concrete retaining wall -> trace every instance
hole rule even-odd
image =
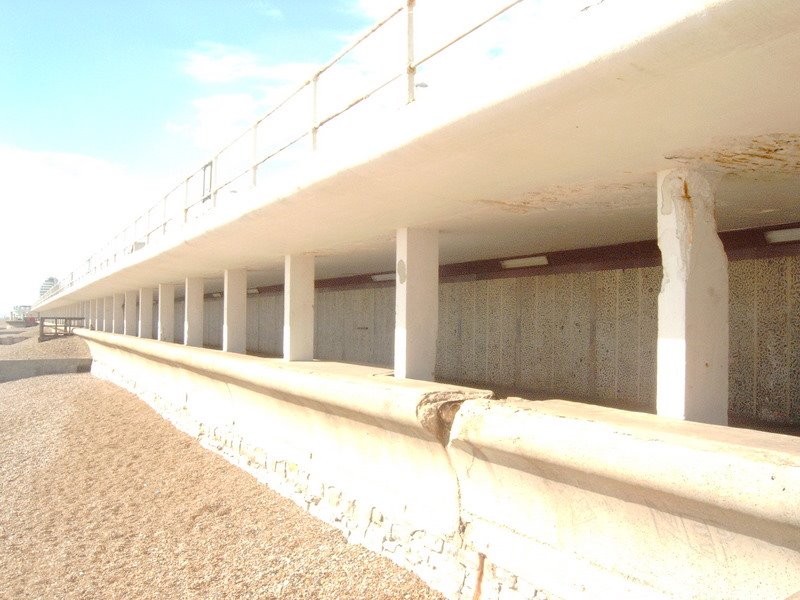
[[[59,374],[89,372],[93,360],[86,358],[47,358],[45,359],[14,359],[0,360],[0,383],[37,376]]]
[[[453,599],[490,598],[784,598],[800,589],[800,443],[797,438],[681,422],[566,402],[494,401],[487,392],[391,378],[385,370],[332,363],[287,363],[116,335],[78,330],[89,343],[94,359],[92,372],[131,389],[172,422],[356,541],[395,560]]]

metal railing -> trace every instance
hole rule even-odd
[[[186,177],[132,223],[39,298],[36,305],[78,284],[82,280],[110,268],[125,257],[165,237],[189,223],[214,211],[223,196],[235,194],[243,186],[250,189],[260,184],[260,170],[309,137],[308,151],[316,151],[318,144],[318,132],[325,126],[405,77],[402,100],[406,103],[415,102],[417,70],[423,65],[524,1],[516,0],[504,4],[446,41],[438,43],[420,58],[415,58],[415,7],[420,0],[408,0],[364,33],[301,84],[286,98],[228,144],[218,150],[212,158]],[[320,82],[358,48],[388,28],[393,22],[403,28],[401,55],[406,68],[393,70],[324,114],[320,115]],[[299,117],[287,121],[286,116],[300,99],[308,104],[299,110]],[[289,131],[281,131],[286,122],[290,124]]]

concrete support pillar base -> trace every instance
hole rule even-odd
[[[185,309],[184,332],[184,345],[198,347],[203,347],[204,311],[204,282],[202,278],[196,277],[192,277],[185,280]]]
[[[124,293],[124,334],[129,335],[138,336],[138,297],[139,295],[137,291],[129,291]]]
[[[394,367],[395,377],[433,381],[436,361],[436,350],[438,330],[439,264],[439,252],[438,231],[405,228],[397,230],[396,265],[396,312],[394,350]]]
[[[159,284],[158,289],[158,340],[169,342],[174,342],[175,314],[175,284]]]
[[[118,293],[113,295],[112,317],[113,323],[112,327],[113,333],[121,334],[124,333],[124,320],[123,307],[125,303],[125,293]]]
[[[314,295],[315,261],[314,256],[299,255],[285,256],[284,320],[283,353],[284,359],[289,361],[304,360],[313,360],[314,354]]]
[[[151,288],[141,288],[139,292],[139,337],[150,339],[153,337],[153,310],[154,290]]]
[[[243,269],[238,270],[225,270],[224,275],[223,312],[223,350],[229,352],[246,353],[247,315],[247,272]]]
[[[702,173],[689,170],[670,170],[658,172],[658,243],[662,255],[663,279],[658,301],[657,392],[657,413],[663,416],[715,424],[727,424],[728,400],[728,260],[717,232],[715,216],[714,181]]]

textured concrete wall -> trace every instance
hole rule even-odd
[[[730,319],[731,327],[730,350],[730,405],[733,412],[768,421],[800,423],[800,256],[773,259],[738,261],[730,265]]]
[[[394,327],[394,296],[395,292],[393,287],[372,287],[361,289],[322,289],[317,291],[315,302],[315,356],[323,359],[390,367],[393,361]]]
[[[657,300],[661,279],[661,269],[649,268],[444,283],[440,285],[437,378],[482,386],[530,390],[536,394],[580,398],[649,411],[655,411],[657,312]],[[730,262],[730,407],[733,414],[780,423],[800,423],[800,257]],[[390,367],[392,363],[394,322],[394,287],[318,289],[315,310],[315,357],[322,359]],[[248,298],[247,351],[272,356],[282,355],[283,295],[272,293]],[[222,299],[207,299],[205,311],[205,345],[221,346]],[[176,340],[182,341],[183,301],[176,302]]]
[[[538,393],[580,397],[592,396],[608,402],[623,402],[645,408],[653,408],[655,400],[655,344],[657,331],[656,300],[660,282],[660,270],[651,268],[450,283],[441,284],[438,374],[441,378],[534,390]]]
[[[248,298],[247,311],[247,351],[269,356],[282,356],[283,332],[283,318],[284,306],[282,293],[270,293]]]

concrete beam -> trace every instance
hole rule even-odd
[[[204,313],[204,282],[203,278],[197,277],[187,277],[185,281],[185,306],[184,329],[184,345],[198,347],[203,347]]]
[[[297,255],[285,256],[284,321],[283,356],[285,360],[313,360],[314,354],[314,294],[315,260],[313,256]]]
[[[122,334],[124,331],[124,319],[123,308],[125,301],[125,293],[118,293],[113,295],[112,318],[113,322],[112,329],[113,333]]]
[[[662,255],[663,279],[658,301],[657,392],[657,414],[668,417],[715,424],[727,424],[728,408],[728,349],[729,345],[728,300],[728,260],[717,232],[715,213],[714,182],[701,172],[686,170],[659,171],[657,181],[658,205],[658,242]]]
[[[136,336],[138,335],[138,292],[134,290],[130,291],[126,291],[124,295],[124,334]]]
[[[158,340],[169,342],[174,342],[175,310],[175,284],[159,284],[158,289]]]
[[[139,293],[139,337],[150,339],[153,337],[152,331],[153,327],[153,309],[154,289],[149,288],[140,288]]]
[[[243,269],[236,270],[225,270],[224,275],[223,310],[223,350],[229,352],[246,353],[247,313],[247,272]]]
[[[439,251],[438,231],[402,228],[397,231],[396,264],[396,283],[394,357],[395,377],[433,381],[436,359],[436,348],[438,331]]]

